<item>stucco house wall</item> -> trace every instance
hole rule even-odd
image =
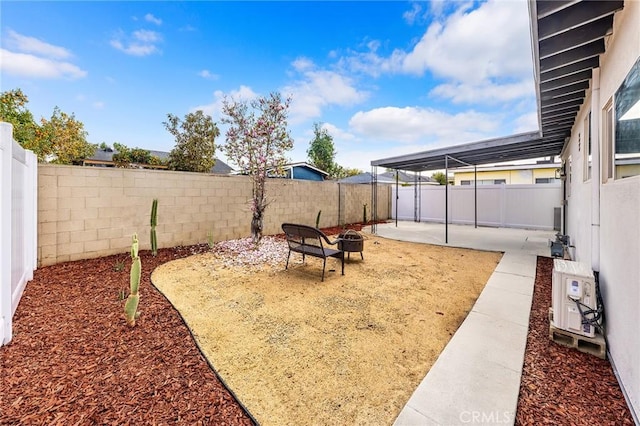
[[[485,180],[497,180],[504,179],[506,184],[523,184],[527,185],[536,183],[536,178],[555,178],[557,166],[544,168],[526,168],[495,170],[478,170],[477,175],[478,181]],[[474,181],[474,171],[454,171],[454,185],[460,185],[463,180]]]
[[[613,33],[607,40],[606,51],[600,58],[600,70],[595,70],[588,96],[581,108],[573,129],[571,138],[563,151],[562,157],[567,165],[567,232],[576,248],[575,260],[589,264],[599,273],[600,285],[604,301],[606,318],[606,328],[610,358],[633,411],[638,415],[640,411],[640,334],[637,329],[640,322],[640,194],[640,175],[619,179],[606,177],[607,159],[604,132],[604,110],[640,55],[640,1],[625,1],[623,9],[615,14]],[[585,125],[590,110],[592,114],[591,134],[593,159],[591,179],[585,180],[585,167],[589,166],[585,158]]]

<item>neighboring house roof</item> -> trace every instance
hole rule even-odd
[[[340,179],[336,182],[340,183],[363,184],[370,184],[372,180],[372,174],[369,172],[366,172],[359,174]],[[381,183],[385,183],[383,182],[378,182]]]
[[[93,156],[87,158],[83,161],[83,165],[100,165],[109,167],[114,165],[113,159],[113,155],[117,153],[117,150],[110,148],[105,149],[97,148]],[[220,174],[230,174],[233,170],[231,167],[221,160],[216,158],[215,164],[209,173]],[[164,161],[168,159],[170,152],[151,150],[149,150],[150,154]],[[155,166],[155,168],[164,168],[164,166]]]
[[[401,170],[398,170],[398,177],[400,182],[408,183],[409,184],[413,183],[417,180],[422,183],[432,183],[435,181],[429,177],[420,175],[411,174]],[[378,175],[378,182],[381,178],[390,180],[395,182],[395,175],[396,171],[388,171]]]
[[[298,162],[296,163],[291,163],[283,165],[279,171],[272,169],[268,170],[268,176],[274,178],[281,178],[305,180],[322,181],[326,179],[329,175],[329,173],[317,168],[312,165],[305,162]]]
[[[284,165],[284,168],[287,169],[302,167],[313,171],[325,177],[329,177],[329,173],[318,168],[308,163],[304,162],[298,162],[296,163],[292,163]]]
[[[227,164],[221,160],[217,158],[216,159],[214,166],[211,171],[211,173],[218,174],[230,174],[233,172],[233,168],[232,168]]]
[[[366,172],[338,180],[339,183],[368,184],[370,184],[372,180],[372,174],[369,172]],[[377,175],[377,183],[381,184],[387,183],[391,184],[396,182],[395,176],[395,172],[386,172]],[[399,181],[404,184],[411,184],[415,182],[415,175],[399,171]],[[418,176],[420,183],[433,184],[438,184],[432,178],[425,176]]]

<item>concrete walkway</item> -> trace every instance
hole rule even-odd
[[[469,314],[406,404],[395,422],[397,426],[413,425],[508,424],[514,423],[525,349],[536,269],[536,257],[550,255],[549,240],[555,239],[555,232],[512,229],[449,225],[449,243],[445,244],[445,224],[399,222],[397,227],[392,223],[377,226],[377,234],[385,238],[483,250],[503,251],[504,255]]]

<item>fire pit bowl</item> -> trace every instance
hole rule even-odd
[[[364,237],[354,230],[346,230],[339,234],[338,248],[344,252],[347,252],[349,257],[351,252],[360,252],[362,260],[363,259]]]

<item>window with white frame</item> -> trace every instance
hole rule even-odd
[[[502,184],[506,184],[506,179],[480,179],[477,184],[480,185],[487,185]],[[461,180],[460,184],[463,185],[472,185],[474,184],[474,180]]]
[[[614,99],[615,129],[614,127],[615,143],[615,179],[624,178],[637,175],[640,175],[640,58],[638,58],[623,82],[615,94]]]
[[[561,182],[561,180],[557,178],[550,177],[547,177],[543,178],[536,178],[535,180],[535,184],[550,184],[557,183]]]

